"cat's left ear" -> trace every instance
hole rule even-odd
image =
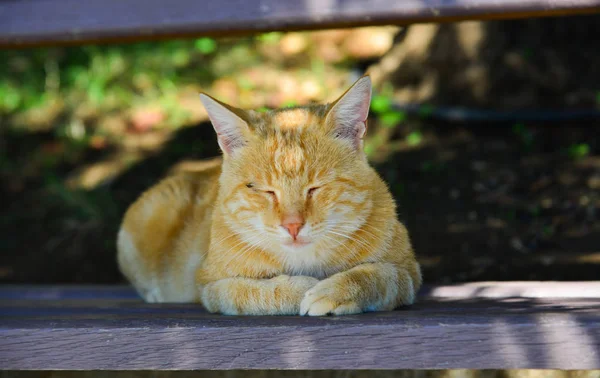
[[[212,124],[217,134],[218,142],[225,155],[232,155],[237,149],[246,146],[249,132],[248,124],[237,113],[241,111],[230,106],[202,93],[200,98],[204,106],[207,111]]]
[[[352,143],[356,149],[362,149],[362,140],[366,132],[367,127],[366,122],[368,116],[371,98],[372,86],[370,77],[366,75],[357,80],[339,99],[332,103],[326,117],[326,123],[332,127],[333,133],[335,138],[344,139]]]

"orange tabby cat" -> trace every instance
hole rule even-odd
[[[371,80],[366,76],[357,81],[344,95],[332,104],[275,110],[262,113],[234,108],[203,94],[201,98],[216,131],[219,144],[224,154],[223,162],[196,172],[180,173],[165,179],[142,195],[126,212],[118,238],[118,261],[121,270],[148,302],[201,302],[209,311],[227,314],[298,314],[302,315],[349,314],[367,311],[390,310],[400,305],[412,304],[422,281],[419,266],[415,259],[406,229],[396,218],[394,201],[385,183],[369,165],[362,149],[371,94]]]

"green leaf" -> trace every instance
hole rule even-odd
[[[104,91],[104,84],[105,83],[100,80],[95,80],[91,82],[88,90],[88,94],[91,101],[95,104],[99,104],[103,101],[105,92]]]
[[[5,110],[11,112],[17,109],[20,105],[22,101],[22,97],[20,93],[16,91],[9,91],[0,98],[0,109]]]
[[[411,146],[415,146],[421,144],[422,142],[423,137],[421,132],[419,131],[412,131],[406,138],[406,142]]]
[[[254,85],[252,81],[245,77],[241,77],[238,79],[238,83],[241,89],[250,90],[254,88]]]
[[[174,52],[171,56],[172,61],[175,66],[178,67],[182,67],[188,65],[190,60],[190,56],[189,52],[183,49],[179,49]]]
[[[391,101],[390,97],[381,95],[377,95],[372,98],[371,105],[371,110],[375,113],[382,113],[386,112],[390,110],[392,101]]]
[[[288,100],[282,104],[282,107],[286,108],[290,107],[294,107],[297,106],[297,102],[296,102],[292,100]]]
[[[405,120],[406,116],[405,113],[401,112],[394,111],[390,111],[383,114],[380,119],[381,119],[382,125],[385,127],[394,127],[401,123]]]
[[[269,32],[271,33],[266,33],[258,36],[257,39],[262,42],[272,44],[277,43],[282,37],[283,33],[279,32]]]
[[[589,155],[590,151],[590,148],[588,144],[582,143],[584,144],[575,144],[569,147],[569,154],[572,158],[579,159],[577,158],[582,158]]]
[[[214,39],[206,37],[198,39],[195,42],[195,48],[203,54],[209,54],[215,51],[217,47],[217,43]]]

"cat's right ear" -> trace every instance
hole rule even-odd
[[[217,135],[219,145],[226,155],[231,155],[239,148],[247,144],[247,136],[249,132],[248,124],[233,111],[233,108],[203,93],[201,93],[200,98],[206,110]]]

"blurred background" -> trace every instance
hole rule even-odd
[[[292,106],[334,100],[358,77],[369,71],[375,86],[365,150],[373,164],[389,184],[397,200],[400,219],[408,225],[427,283],[449,283],[476,280],[587,280],[600,278],[600,142],[597,125],[600,118],[600,16],[571,17],[366,28],[306,32],[272,33],[237,39],[204,38],[133,44],[0,50],[0,283],[123,283],[115,261],[115,236],[125,209],[140,193],[170,171],[219,155],[218,145],[197,94],[202,90],[237,107],[262,109]]]

